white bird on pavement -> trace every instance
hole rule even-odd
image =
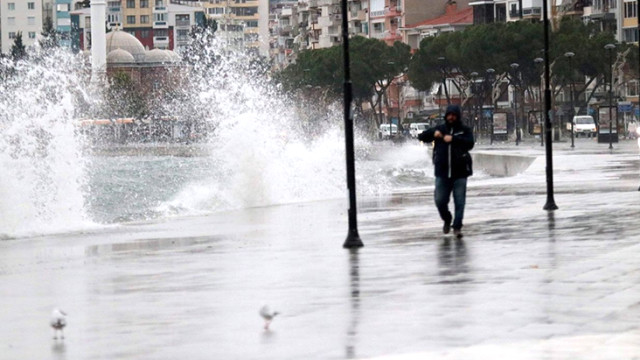
[[[272,312],[268,306],[264,305],[260,310],[259,314],[265,321],[264,329],[269,331],[269,326],[274,317],[280,313],[276,312]]]
[[[51,326],[54,330],[54,339],[57,339],[57,332],[60,331],[62,340],[64,337],[63,328],[67,325],[66,318],[66,313],[56,307],[52,312],[50,323]]]

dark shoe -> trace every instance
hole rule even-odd
[[[443,232],[444,234],[448,234],[450,232],[451,228],[450,223],[445,222],[444,226],[443,227]]]
[[[463,237],[463,235],[460,229],[454,229],[453,232],[454,236],[459,239]]]

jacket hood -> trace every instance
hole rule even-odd
[[[449,105],[447,108],[444,117],[446,122],[446,118],[448,114],[452,113],[456,115],[457,115],[457,122],[461,123],[462,121],[462,111],[459,105]]]

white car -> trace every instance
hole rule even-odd
[[[426,123],[413,123],[411,124],[410,125],[410,136],[413,138],[417,138],[419,134],[428,129],[430,124]]]
[[[573,130],[576,137],[582,135],[586,137],[590,137],[595,136],[597,132],[597,128],[594,120],[592,116],[586,115],[582,115],[578,116],[574,116],[573,121]],[[567,130],[571,131],[571,124],[570,121],[567,125]]]
[[[381,124],[378,133],[379,138],[382,139],[388,139],[392,136],[396,136],[398,132],[396,124],[392,124],[391,127],[391,135],[389,129],[389,124]]]

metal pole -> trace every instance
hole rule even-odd
[[[570,79],[570,101],[571,109],[570,113],[571,129],[571,148],[575,148],[574,141],[574,101],[573,78],[572,80],[573,75],[572,70],[572,58],[575,54],[572,52],[567,52],[564,56],[568,58],[569,62]]]
[[[613,76],[613,72],[612,65],[613,67],[612,52],[615,48],[615,44],[606,44],[605,47],[609,54],[609,68],[610,72],[609,81],[609,149],[613,149],[612,142],[613,135],[612,122],[612,94]]]
[[[637,92],[639,100],[638,106],[640,109],[640,1],[636,2],[637,24],[637,30],[636,39],[635,39],[638,44],[638,54],[639,62],[638,66],[639,66],[638,72],[639,76],[637,86]],[[640,124],[640,121],[636,121],[637,124]],[[639,186],[638,191],[640,191],[640,187]],[[637,128],[636,128],[636,132],[639,129]],[[636,119],[636,120],[640,120],[640,119]],[[636,133],[637,136],[637,132]]]
[[[356,188],[355,175],[354,136],[353,124],[352,96],[352,85],[350,77],[349,43],[347,13],[347,0],[341,0],[342,22],[343,53],[344,67],[344,119],[345,125],[346,159],[347,183],[349,194],[348,227],[348,234],[343,246],[345,248],[356,248],[363,247],[363,243],[360,238],[357,228]]]
[[[543,0],[543,6],[544,46],[544,56],[545,70],[544,74],[545,88],[545,131],[546,145],[545,149],[546,153],[546,171],[547,193],[547,198],[546,203],[543,208],[545,210],[554,210],[558,209],[554,199],[553,178],[553,167],[552,144],[551,123],[550,119],[551,111],[551,93],[549,85],[550,83],[549,58],[549,25],[550,27],[548,16],[548,0]]]
[[[544,147],[544,124],[542,120],[543,118],[543,110],[542,89],[542,80],[538,88],[539,90],[538,94],[539,98],[539,106],[540,118],[539,122],[540,126],[540,145]],[[534,59],[534,63],[538,64],[544,62],[544,59],[539,57]]]
[[[493,75],[496,71],[492,68],[490,68],[486,70],[488,78],[491,83],[490,96],[490,103],[492,107],[491,128],[490,138],[490,142],[491,146],[493,144],[494,136],[494,121],[493,116],[495,112],[496,108],[493,99],[494,82]]]
[[[518,146],[521,140],[520,135],[520,128],[518,118],[517,102],[518,88],[518,72],[519,64],[513,62],[510,66],[514,71],[514,79],[513,83],[514,93],[514,113],[515,111],[514,118],[515,123],[516,141],[516,146]]]

